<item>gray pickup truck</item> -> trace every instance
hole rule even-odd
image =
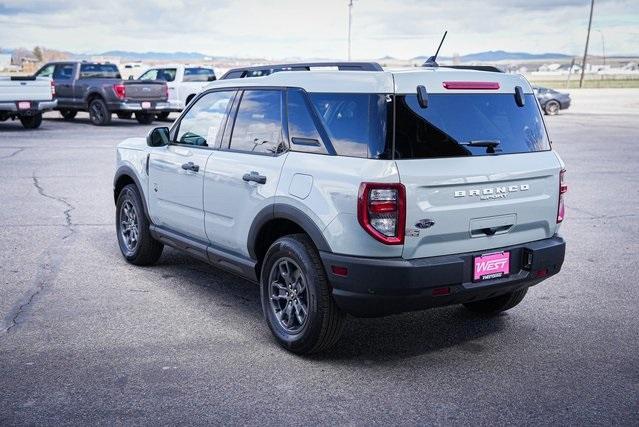
[[[152,123],[156,114],[169,110],[168,95],[168,89],[164,81],[153,81],[123,80],[116,64],[79,61],[49,62],[36,72],[35,77],[51,77],[55,86],[56,96],[58,104],[56,108],[65,120],[72,120],[76,115],[78,111],[88,111],[91,122],[95,125],[105,125],[110,124],[112,113],[116,113],[119,118],[128,119],[135,113],[136,120],[143,125]]]

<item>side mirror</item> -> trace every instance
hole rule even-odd
[[[158,147],[165,146],[170,144],[169,127],[158,127],[153,129],[148,133],[146,138],[147,140],[147,145],[151,147]]]

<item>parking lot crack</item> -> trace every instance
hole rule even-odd
[[[10,154],[5,156],[0,156],[0,160],[7,159],[13,157],[21,152],[25,150],[25,148],[18,148],[17,150]]]
[[[34,173],[32,177],[34,186],[38,191],[41,196],[57,201],[63,204],[66,208],[63,212],[65,219],[65,227],[68,229],[69,233],[62,237],[63,240],[67,238],[75,232],[73,225],[71,213],[76,208],[65,199],[61,197],[51,195],[46,192],[45,191],[35,173]]]

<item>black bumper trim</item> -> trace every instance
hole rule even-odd
[[[319,252],[332,287],[333,297],[340,308],[353,315],[363,317],[373,317],[446,305],[456,304],[489,298],[515,290],[534,285],[559,272],[563,263],[565,251],[565,242],[561,237],[555,236],[548,239],[484,251],[409,260],[401,258],[369,258],[340,255],[327,252]],[[472,283],[472,264],[474,256],[503,250],[511,252],[511,273],[510,277]],[[348,268],[348,277],[333,274],[331,265]],[[450,287],[450,295],[433,296],[433,288]],[[532,264],[524,265],[528,255],[532,253]]]

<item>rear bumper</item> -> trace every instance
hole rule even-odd
[[[563,263],[565,251],[565,241],[560,237],[556,236],[549,239],[475,253],[469,253],[408,260],[400,258],[366,258],[346,256],[325,252],[320,253],[332,287],[333,296],[338,306],[343,310],[353,315],[363,317],[373,317],[440,306],[456,304],[485,299],[537,284],[546,278],[559,272]],[[472,282],[473,257],[484,253],[502,251],[510,251],[511,273],[509,277],[479,282]],[[346,267],[349,274],[345,277],[333,273],[332,266]],[[449,295],[433,296],[433,289],[449,288]],[[532,259],[531,263],[526,265],[525,259]]]
[[[169,102],[160,102],[150,101],[150,106],[144,109],[142,101],[125,101],[123,102],[118,102],[109,104],[109,109],[113,111],[143,112],[153,113],[169,111],[172,111]]]
[[[560,102],[560,109],[566,109],[570,107],[571,103],[571,99],[569,98],[565,99],[561,99]]]
[[[19,115],[24,115],[28,116],[54,109],[57,105],[57,99],[49,101],[31,101],[31,108],[27,109],[19,109],[17,102],[0,102],[0,111],[8,111],[16,113]]]

